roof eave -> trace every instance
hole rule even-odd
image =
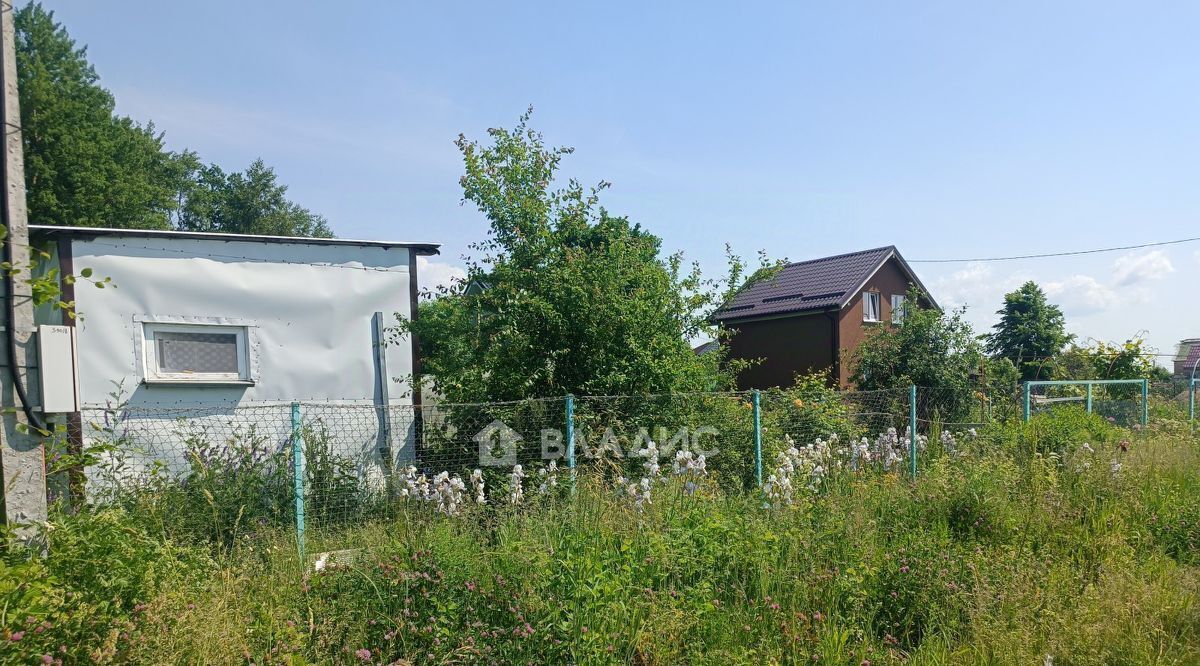
[[[779,319],[794,317],[806,316],[840,310],[841,306],[833,304],[831,305],[797,310],[779,311],[761,314],[750,314],[740,317],[732,317],[722,318],[714,316],[709,318],[710,323],[716,324],[743,323],[749,322]]]
[[[259,235],[227,233],[140,229],[117,229],[94,227],[78,227],[47,225],[28,225],[31,234],[49,237],[95,238],[100,237],[126,237],[164,239],[214,240],[214,241],[346,246],[393,248],[406,248],[421,256],[431,256],[440,254],[440,244],[424,242],[392,241]]]

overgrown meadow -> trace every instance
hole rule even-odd
[[[887,442],[794,441],[767,461],[766,488],[746,491],[726,483],[693,454],[639,460],[641,471],[594,464],[581,470],[574,484],[561,468],[552,479],[529,470],[516,499],[512,480],[460,481],[407,478],[391,518],[313,530],[302,565],[291,529],[266,522],[229,540],[215,537],[201,522],[186,530],[165,530],[161,503],[180,511],[161,487],[133,502],[54,514],[48,529],[49,556],[42,560],[10,549],[0,568],[0,660],[4,663],[244,663],[440,664],[444,663],[1185,664],[1200,663],[1200,442],[1184,422],[1159,419],[1149,430],[1128,431],[1074,410],[967,433],[930,434],[915,482],[901,460],[888,460]]]

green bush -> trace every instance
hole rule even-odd
[[[654,482],[649,502],[616,491],[600,469],[583,468],[572,491],[543,495],[530,488],[522,505],[509,504],[504,486],[489,489],[494,502],[446,516],[420,500],[408,500],[385,517],[322,530],[320,548],[351,549],[298,563],[289,532],[265,528],[211,557],[208,545],[176,546],[162,539],[160,525],[142,523],[150,514],[97,509],[53,517],[48,560],[7,555],[0,573],[0,628],[6,641],[0,662],[37,663],[46,653],[65,662],[370,663],[864,663],[1041,663],[1047,654],[1063,664],[1196,663],[1200,658],[1200,568],[1195,497],[1200,486],[1200,444],[1191,433],[1126,432],[1096,418],[1063,413],[1041,416],[1032,424],[991,425],[979,438],[927,458],[915,482],[904,472],[833,465],[814,491],[798,484],[790,503],[708,477],[694,488],[678,477]],[[855,412],[796,414],[821,429],[856,423]]]
[[[54,512],[45,533],[51,556],[43,558],[17,547],[10,547],[0,561],[0,637],[8,646],[0,652],[0,663],[42,663],[45,656],[68,663],[123,661],[133,645],[146,603],[157,595],[177,587],[193,586],[216,567],[202,550],[179,548],[157,538],[121,509],[101,509],[74,514]]]

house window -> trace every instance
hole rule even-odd
[[[145,323],[143,328],[146,377],[147,382],[180,383],[249,383],[250,377],[246,327],[221,325]]]
[[[901,324],[905,316],[904,306],[905,296],[893,294],[891,297],[891,322],[894,324]]]
[[[880,321],[880,306],[881,300],[879,292],[863,292],[863,321],[868,322],[876,322]]]

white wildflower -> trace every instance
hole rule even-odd
[[[482,504],[486,503],[485,490],[485,481],[481,469],[476,469],[470,474],[470,479],[475,497],[476,504]]]
[[[513,467],[510,477],[510,493],[509,498],[511,504],[519,504],[524,498],[522,482],[525,477],[525,474],[522,465],[518,464]]]
[[[432,497],[437,503],[437,511],[446,515],[457,515],[463,502],[463,496],[466,489],[465,484],[459,475],[450,476],[448,472],[441,472],[434,477],[432,487]]]
[[[557,461],[551,460],[546,468],[539,469],[538,473],[541,480],[538,490],[539,494],[545,495],[553,491],[557,486]]]
[[[630,484],[629,488],[629,492],[634,502],[635,507],[640,511],[644,511],[644,505],[651,503],[651,481],[648,477],[643,477],[639,484]]]
[[[953,454],[956,452],[957,444],[957,440],[953,433],[948,430],[943,430],[940,435],[939,439],[941,444],[946,452]]]
[[[706,460],[704,454],[695,454],[691,451],[679,450],[676,454],[672,467],[675,476],[681,476],[687,479],[686,483],[690,484],[694,488],[694,481],[700,477],[705,476],[707,472],[706,465]]]
[[[637,452],[638,456],[647,459],[643,462],[643,466],[649,479],[654,480],[659,480],[661,473],[661,468],[659,462],[659,452],[656,444],[652,441],[648,441],[645,447]]]

